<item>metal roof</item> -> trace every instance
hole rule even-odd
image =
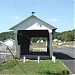
[[[33,15],[31,15],[31,16],[26,19],[25,19],[19,23],[10,28],[9,30],[12,30],[20,24],[25,21],[32,17],[34,17],[43,22],[48,25],[47,26],[47,27],[53,30],[54,30],[58,29],[53,26],[40,19]]]

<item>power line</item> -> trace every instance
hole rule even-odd
[[[25,14],[25,11],[22,11],[22,7],[23,8],[21,4],[18,2],[19,3],[19,7],[18,4],[13,0],[9,0],[11,4],[13,4],[13,7],[16,9],[14,9],[15,11],[18,7],[18,9],[21,13]],[[27,74],[25,71],[18,62],[15,58],[13,54],[7,45],[7,48],[10,52],[18,65],[24,73],[24,74],[28,75]],[[13,3],[11,3],[11,2],[12,2]],[[8,6],[9,6],[9,5],[8,4]]]
[[[15,58],[12,52],[11,52],[11,50],[9,49],[8,45],[7,48],[11,54],[12,55],[18,65],[24,73],[26,75],[28,74],[25,71],[21,66]],[[25,13],[21,11],[21,8],[16,4],[16,2],[13,0],[12,1],[9,0],[10,3],[12,4],[12,3],[15,4],[13,6],[15,8],[15,11],[18,8],[19,11],[22,13]],[[9,3],[8,6],[10,6]],[[11,2],[13,2],[11,3]]]
[[[23,3],[19,1],[17,2],[19,6],[22,10],[24,13],[25,15],[26,12],[22,4]]]
[[[14,10],[18,9],[20,13],[21,12],[24,16],[25,15],[25,11],[23,11],[21,7],[22,7],[21,4],[18,5],[19,0],[16,4],[16,1],[12,0],[10,0],[11,2],[12,5],[13,3]]]
[[[9,50],[16,62],[21,69],[24,73],[24,74],[28,75],[27,74],[24,69],[23,69],[15,58],[13,54],[9,48],[8,45],[6,49]]]

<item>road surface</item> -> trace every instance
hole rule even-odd
[[[57,48],[53,48],[53,52],[54,56],[56,56],[57,59],[61,59],[62,62],[70,69],[73,74],[75,74],[75,48],[71,47],[60,46]]]

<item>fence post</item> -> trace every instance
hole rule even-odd
[[[52,56],[52,60],[55,64],[56,58],[55,56]]]
[[[26,57],[24,55],[23,60],[24,64],[26,61]]]
[[[40,56],[38,56],[38,64],[40,60]]]

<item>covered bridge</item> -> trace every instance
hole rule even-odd
[[[56,28],[50,25],[42,20],[38,18],[32,14],[32,15],[18,24],[14,26],[11,28],[10,29],[10,30],[14,30],[14,34],[16,46],[16,55],[18,58],[22,56],[23,55],[47,55],[51,57],[53,53],[52,52],[52,35],[56,29]],[[47,39],[47,52],[31,52],[29,51],[30,39],[33,37],[46,37]]]

